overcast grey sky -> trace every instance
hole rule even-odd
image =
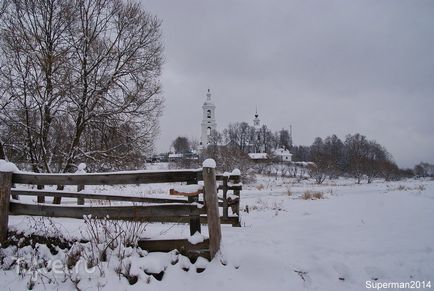
[[[257,105],[261,120],[273,130],[292,127],[295,145],[310,145],[316,136],[324,137],[336,133],[342,140],[347,133],[360,133],[386,146],[401,167],[410,167],[422,160],[434,163],[434,1],[412,0],[405,1],[395,0],[332,1],[312,0],[262,1],[254,0],[219,1],[197,0],[141,0],[145,8],[163,20],[162,28],[166,59],[161,80],[166,101],[164,113],[161,119],[161,132],[157,145],[159,151],[167,151],[175,137],[181,135],[199,138],[202,106],[207,88],[211,89],[216,106],[216,116],[219,130],[224,129],[230,122],[241,121],[251,122]]]

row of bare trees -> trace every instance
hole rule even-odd
[[[317,137],[310,147],[302,147],[293,149],[295,153],[294,157],[296,161],[301,158],[316,163],[310,166],[310,170],[311,174],[319,184],[323,182],[326,177],[337,177],[344,174],[353,176],[359,184],[364,176],[367,178],[367,182],[371,183],[374,178],[383,177],[387,180],[398,177],[399,175],[403,174],[395,163],[392,157],[385,148],[374,140],[369,140],[364,136],[358,133],[353,135],[347,135],[345,141],[341,141],[335,134],[324,139]]]
[[[154,138],[158,129],[158,120],[162,107],[159,78],[163,61],[160,25],[160,20],[143,10],[138,2],[117,0],[8,0],[4,5],[0,19],[0,154],[14,161],[29,164],[34,172],[69,172],[74,170],[77,163],[86,162],[91,169],[98,170],[138,167],[142,164],[144,155],[152,150]]]
[[[211,133],[209,140],[210,145],[227,144],[231,143],[237,146],[241,151],[248,152],[265,152],[269,153],[274,149],[281,147],[289,150],[292,146],[292,140],[288,130],[284,129],[274,132],[269,129],[266,125],[262,125],[260,128],[256,128],[245,122],[235,122],[237,123],[232,123],[220,133],[220,132],[213,130]]]
[[[414,167],[414,172],[415,176],[419,178],[432,177],[434,178],[434,165],[426,162],[421,162]]]

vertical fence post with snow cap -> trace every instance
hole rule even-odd
[[[3,160],[0,160],[0,243],[3,243],[7,241],[8,225],[9,205],[12,183],[12,173],[18,170],[14,164],[7,162]]]
[[[208,225],[209,235],[209,241],[210,257],[212,260],[220,249],[221,235],[221,230],[219,210],[217,191],[216,175],[215,170],[216,164],[213,159],[208,159],[203,162],[203,172],[204,188],[205,192],[204,195],[206,205]]]
[[[85,168],[86,170],[86,164],[84,163],[80,163],[77,168],[76,174],[82,174],[86,173]],[[80,205],[84,205],[85,203],[85,202],[84,198],[77,198],[77,204]],[[85,186],[83,185],[77,185],[77,192],[84,190]]]
[[[12,178],[12,173],[19,172],[18,168],[14,164],[7,162],[4,160],[0,160],[0,243],[6,242],[8,235],[9,210],[9,203],[11,198]]]
[[[241,182],[241,173],[239,169],[235,169],[231,172],[234,177],[233,181],[234,185],[235,186],[239,186]],[[237,203],[236,203],[234,207],[233,212],[239,216],[240,200],[240,191],[239,189],[235,189],[234,191],[234,195],[238,197]]]
[[[2,172],[0,169],[0,243],[4,243],[7,239],[8,227],[8,221],[9,209],[10,195],[12,184],[12,172]]]

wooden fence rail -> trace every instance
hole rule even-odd
[[[84,215],[91,215],[94,217],[102,218],[107,217],[118,220],[120,219],[127,220],[141,220],[145,221],[149,218],[165,217],[170,216],[178,217],[204,214],[207,212],[203,209],[199,208],[195,205],[187,204],[172,204],[148,206],[65,206],[38,204],[28,204],[12,201],[10,204],[9,213],[13,215],[28,215],[54,217],[77,218],[83,218]]]
[[[54,197],[71,198],[92,199],[97,200],[120,201],[125,202],[148,203],[189,203],[189,201],[184,199],[160,198],[149,197],[127,196],[111,194],[97,194],[81,192],[54,191],[42,190],[32,190],[12,189],[11,193],[16,195],[27,196],[43,196]]]
[[[111,185],[134,184],[164,183],[194,181],[201,177],[202,168],[197,170],[178,170],[162,171],[158,172],[154,171],[140,171],[124,172],[102,173],[70,174],[53,174],[19,173],[14,173],[12,180],[13,183],[18,184],[43,185]]]
[[[6,242],[7,236],[8,215],[26,215],[75,218],[83,218],[83,215],[90,215],[100,218],[107,217],[114,219],[154,222],[168,222],[189,223],[191,235],[200,230],[200,225],[207,222],[209,230],[209,240],[206,240],[206,245],[210,248],[203,250],[213,258],[218,251],[220,245],[221,235],[220,223],[224,223],[239,227],[239,195],[241,188],[239,174],[229,175],[217,175],[214,168],[204,167],[203,169],[159,171],[142,171],[103,173],[53,174],[42,174],[19,172],[14,173],[0,172],[0,243]],[[183,182],[189,184],[197,184],[203,180],[205,191],[197,191],[197,193],[203,192],[203,199],[199,199],[199,196],[192,196],[185,198],[161,198],[126,196],[115,194],[102,194],[88,193],[84,191],[86,185],[146,184],[151,183],[166,183]],[[204,249],[204,242],[198,246],[193,246],[184,240],[162,241],[141,241],[139,245],[160,250],[176,246],[183,248],[191,248],[196,254],[199,249]],[[44,203],[46,195],[55,199],[66,198],[76,198],[79,205],[50,205]],[[84,205],[86,200],[101,200],[130,202],[134,205],[123,205],[101,206]],[[62,190],[64,185],[77,185],[77,192],[56,190],[46,190],[44,185],[56,185]],[[38,196],[38,204],[23,203],[18,200],[19,196]],[[38,190],[12,188],[13,184],[37,185]],[[230,206],[236,216],[229,216],[228,210]],[[217,196],[218,189],[223,191],[222,197]],[[236,198],[228,196],[228,191],[232,191]],[[219,212],[219,207],[223,207],[221,218]],[[134,203],[144,203],[138,206]]]

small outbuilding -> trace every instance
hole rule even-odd
[[[291,162],[292,160],[292,155],[288,150],[281,148],[277,148],[273,153],[276,158],[278,161],[287,162]]]

